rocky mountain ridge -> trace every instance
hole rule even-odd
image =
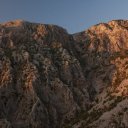
[[[92,27],[85,31],[71,35],[64,29],[55,25],[47,25],[36,23],[32,23],[20,20],[16,20],[0,24],[0,127],[3,128],[128,128],[128,84],[127,86],[128,79],[128,45],[127,41],[128,33],[128,21],[122,20],[117,20],[106,23],[101,23]]]

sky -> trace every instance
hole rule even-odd
[[[84,30],[88,28],[93,25],[103,22],[106,22],[117,19],[128,19],[128,0],[0,0],[0,22],[4,22],[12,20],[20,19],[28,21],[46,24],[53,24],[61,26],[65,28],[70,33],[76,33]]]

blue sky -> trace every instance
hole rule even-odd
[[[10,20],[21,19],[33,22],[38,22],[48,24],[55,24],[63,27],[66,28],[69,33],[73,33],[81,31],[88,28],[93,25],[102,22],[107,22],[114,19],[128,19],[128,0],[0,0],[0,22],[4,22]]]

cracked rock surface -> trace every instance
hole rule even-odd
[[[128,126],[128,21],[120,20],[111,21],[107,23],[101,23],[92,27],[85,31],[71,35],[64,29],[55,25],[39,24],[20,20],[16,20],[0,24],[0,128],[127,128]]]

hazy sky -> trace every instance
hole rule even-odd
[[[63,27],[67,29],[69,33],[73,33],[81,31],[85,29],[86,29],[92,25],[102,22],[106,22],[113,19],[128,19],[128,0],[0,0],[0,22],[9,21],[7,20],[23,19],[28,21],[45,23],[48,24],[55,24]]]

